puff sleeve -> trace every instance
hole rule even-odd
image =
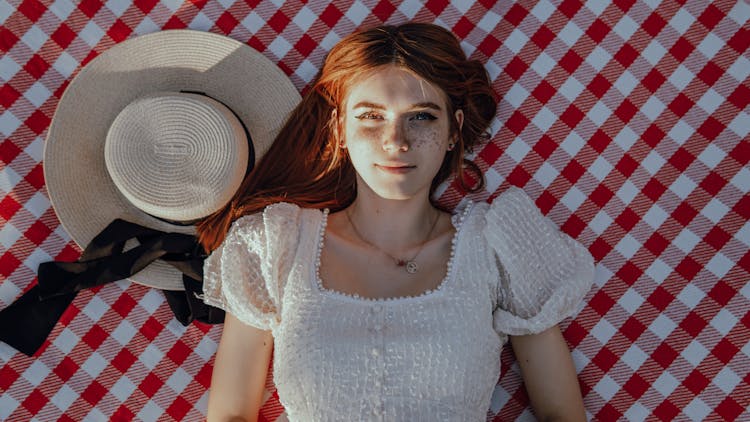
[[[497,306],[493,313],[493,327],[499,333],[510,335],[523,335],[539,333],[553,326],[576,311],[578,305],[590,288],[594,278],[594,265],[593,258],[585,247],[558,229],[556,225],[542,214],[531,199],[519,188],[513,187],[496,198],[487,211],[485,236],[489,247],[495,255],[500,275]]]
[[[300,209],[292,204],[281,203],[269,206],[261,213],[244,216],[234,222],[221,246],[213,251],[204,262],[204,302],[222,309],[249,325],[265,330],[272,330],[279,326],[283,292],[296,248],[297,220]]]

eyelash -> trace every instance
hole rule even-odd
[[[381,120],[383,119],[382,115],[369,111],[355,116],[356,119],[361,120]],[[411,117],[410,116],[410,120],[425,120],[430,121],[435,120],[438,118],[432,114],[425,112],[420,112]]]

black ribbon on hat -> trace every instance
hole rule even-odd
[[[195,236],[177,233],[166,233],[122,220],[116,219],[94,238],[85,249],[80,259],[75,262],[65,262],[53,261],[40,264],[38,272],[38,283],[16,301],[0,312],[0,339],[30,357],[38,350],[79,291],[127,278],[137,273],[157,259],[164,261],[181,271],[185,291],[164,291],[167,301],[177,320],[186,326],[194,320],[211,324],[223,323],[224,319],[224,310],[203,303],[202,296],[203,261],[207,256]],[[123,253],[126,241],[137,238],[139,245]]]

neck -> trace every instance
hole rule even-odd
[[[360,189],[354,202],[346,211],[364,241],[368,242],[384,250],[402,254],[419,247],[428,239],[439,215],[439,211],[431,205],[427,196],[398,200],[385,199],[366,189]]]

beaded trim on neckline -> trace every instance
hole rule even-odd
[[[474,203],[470,201],[466,206],[457,221],[453,215],[451,221],[455,228],[455,232],[451,241],[451,249],[449,258],[447,264],[446,274],[437,287],[425,291],[416,295],[411,295],[391,297],[379,297],[375,298],[362,296],[358,294],[352,294],[326,288],[323,284],[320,275],[320,260],[325,241],[325,232],[328,220],[329,209],[323,210],[317,236],[316,256],[313,262],[312,277],[314,280],[313,287],[316,292],[323,295],[349,301],[369,303],[399,303],[412,301],[434,296],[443,291],[445,286],[454,278],[454,260],[462,231],[464,223],[474,207]]]

